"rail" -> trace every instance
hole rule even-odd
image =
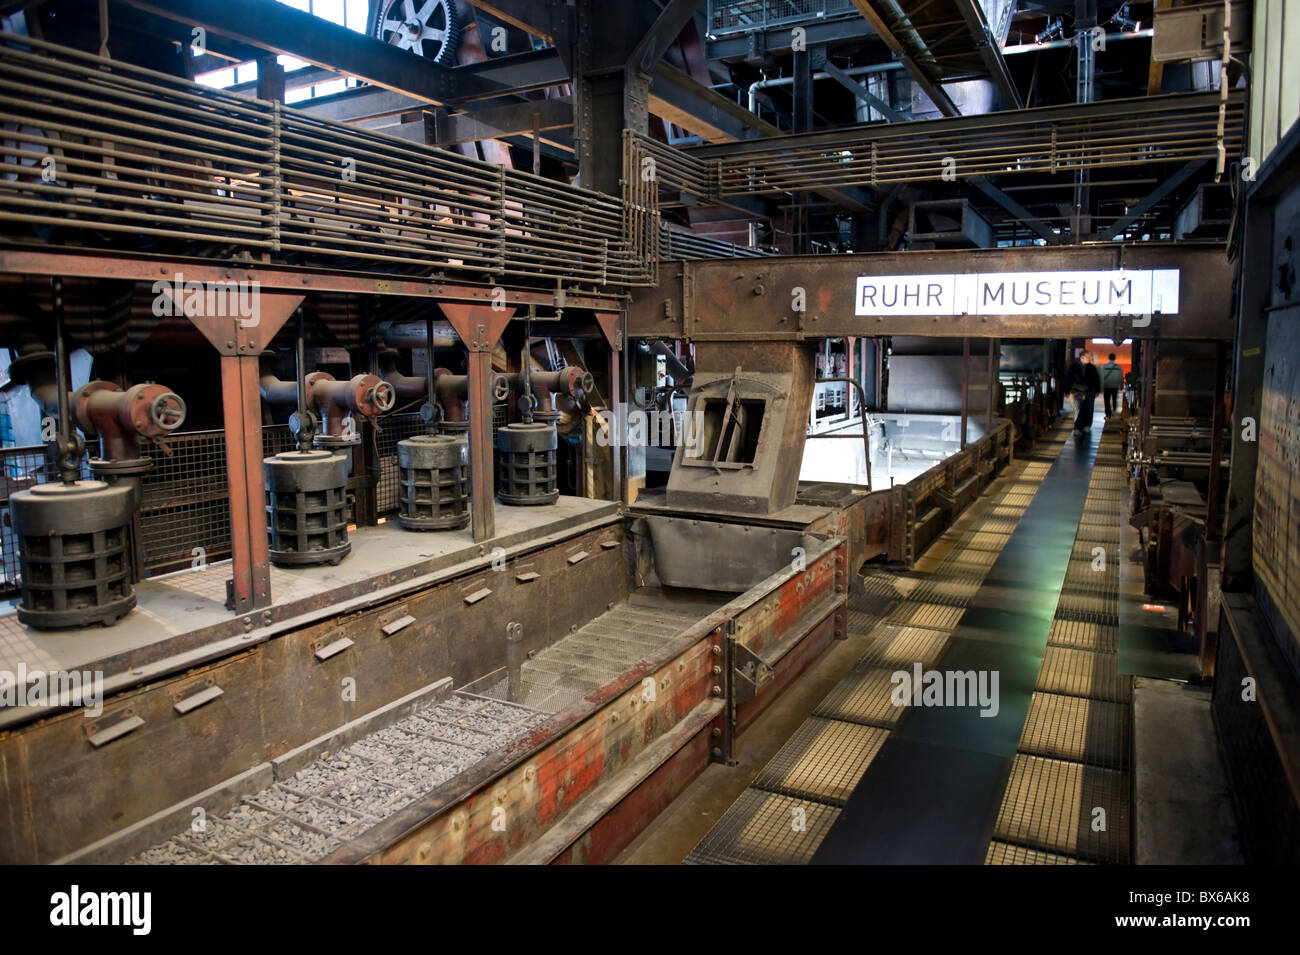
[[[463,273],[481,279],[621,287],[653,284],[655,272],[630,239],[628,216],[621,199],[257,100],[31,38],[0,33],[0,239],[12,242],[61,242],[95,249],[142,254],[178,254],[229,261],[259,260],[353,270],[425,274]]]
[[[778,26],[791,26],[806,22],[815,22],[830,18],[860,16],[851,0],[709,0],[707,7],[708,32],[715,36],[759,31]]]
[[[1069,173],[1081,170],[1217,159],[1221,145],[1230,156],[1241,149],[1244,97],[1236,90],[1229,95],[1224,133],[1219,132],[1219,94],[1178,94],[936,120],[878,124],[675,150],[635,133],[625,133],[624,160],[630,200],[647,209],[656,208],[659,194],[683,193],[703,202],[720,203],[747,197],[851,187],[879,187],[902,183],[1015,175]]]

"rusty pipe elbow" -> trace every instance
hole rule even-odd
[[[386,349],[380,352],[379,359],[380,377],[392,386],[397,396],[404,399],[413,399],[425,397],[427,392],[427,381],[426,377],[408,376],[398,370],[396,362],[399,353],[393,349]]]
[[[186,418],[186,405],[180,397],[161,384],[151,383],[137,384],[124,391],[111,382],[91,381],[72,395],[73,416],[86,436],[97,436],[102,438],[106,459],[117,461],[139,458],[139,439],[161,440],[180,427]]]
[[[259,357],[259,388],[262,398],[270,404],[281,404],[296,403],[298,399],[298,389],[296,381],[284,381],[276,376],[273,369],[275,358],[275,352],[267,350],[262,352]]]
[[[342,419],[347,412],[356,412],[364,417],[373,419],[391,410],[396,400],[396,392],[392,385],[373,374],[360,374],[345,382],[337,381],[327,372],[315,372],[308,376],[306,382],[311,405],[327,425],[327,433],[336,436],[342,433]]]

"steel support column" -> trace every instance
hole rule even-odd
[[[1000,343],[997,338],[989,338],[988,343],[987,386],[988,390],[986,404],[985,427],[984,435],[988,435],[992,430],[992,422],[994,407],[994,399],[998,377],[998,369],[997,354]]]
[[[624,342],[626,335],[626,324],[623,314],[618,312],[595,312],[596,317],[610,349],[608,364],[608,382],[609,400],[617,405],[627,406],[627,396],[623,395],[622,370],[625,355]],[[621,415],[616,414],[614,426],[619,432],[611,443],[612,462],[611,481],[617,500],[625,504],[629,502],[626,481],[627,469],[623,459],[627,452],[625,427],[626,423]]]
[[[468,353],[470,485],[473,541],[481,542],[495,537],[494,498],[494,458],[492,420],[492,352],[514,313],[515,308],[455,303],[439,303],[440,309],[456,331]]]
[[[227,464],[232,550],[231,608],[238,614],[270,606],[269,553],[264,492],[261,399],[259,385],[258,355],[303,301],[302,295],[258,291],[253,315],[240,317],[236,304],[238,291],[218,292],[214,298],[230,297],[218,305],[216,315],[204,314],[207,295],[176,302],[195,326],[220,353],[224,429]]]
[[[970,337],[962,337],[962,370],[961,403],[960,448],[964,450],[967,445],[968,413],[969,409],[969,393]]]

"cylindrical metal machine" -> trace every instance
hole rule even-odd
[[[347,535],[347,504],[346,489],[349,467],[348,454],[314,449],[307,451],[289,451],[264,459],[270,560],[278,566],[304,566],[337,563],[349,553],[351,545]]]
[[[397,443],[400,488],[398,522],[405,530],[445,530],[463,528],[469,521],[468,443],[464,437],[419,435]]]
[[[9,499],[11,520],[20,548],[22,598],[16,608],[19,621],[38,629],[80,628],[97,622],[109,627],[136,605],[132,576],[130,527],[135,507],[133,488],[127,484],[112,485],[96,480],[52,483],[13,493]]]
[[[554,425],[543,423],[511,423],[497,430],[497,496],[503,503],[527,506],[553,504],[558,498],[556,455],[559,440]]]

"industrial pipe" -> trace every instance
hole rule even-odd
[[[318,371],[304,377],[308,408],[317,414],[323,426],[323,433],[337,438],[343,434],[343,418],[347,412],[354,412],[373,419],[391,410],[397,400],[394,386],[373,374],[358,374],[348,381],[337,381],[329,373]],[[299,400],[299,386],[297,382],[287,382],[277,378],[268,365],[274,357],[274,352],[262,352],[262,370],[259,383],[263,399],[272,404],[296,404]]]
[[[664,358],[666,371],[673,379],[675,385],[689,385],[693,378],[693,372],[672,350],[664,341],[649,341],[645,346],[649,354]]]
[[[460,347],[461,343],[453,328],[445,321],[435,322],[431,319],[425,321],[395,321],[380,326],[380,338],[386,347],[396,349],[429,347],[429,331],[432,327],[433,347],[444,348]]]
[[[139,439],[159,441],[178,429],[186,418],[186,404],[179,396],[164,386],[156,383],[140,383],[124,391],[115,384],[105,381],[91,381],[71,396],[72,413],[77,424],[88,437],[100,437],[105,461],[121,465],[143,461],[139,449]]]
[[[407,376],[398,370],[397,359],[399,352],[395,349],[387,348],[380,351],[378,359],[381,378],[392,386],[398,398],[411,399],[425,397],[428,392],[428,379],[424,377]]]
[[[463,422],[468,420],[467,409],[469,378],[465,375],[456,375],[444,368],[436,368],[434,372],[434,388],[436,400],[443,410],[443,418],[448,421]],[[494,382],[494,395],[500,393],[500,385]]]
[[[773,87],[792,85],[794,81],[794,76],[759,80],[750,84],[747,91],[748,111],[757,115],[757,91]],[[899,62],[892,62],[844,69],[842,72],[852,77],[896,70],[903,68],[903,64]],[[819,80],[836,79],[829,74],[817,70],[812,76],[813,81]]]
[[[344,417],[346,412],[356,412],[364,417],[373,419],[391,410],[395,403],[396,395],[392,385],[373,374],[358,374],[348,381],[337,381],[329,373],[318,371],[307,376],[306,381],[309,403],[319,413],[324,433],[334,437],[342,436]]]
[[[532,411],[549,415],[555,414],[553,395],[559,393],[577,400],[594,388],[594,380],[590,373],[577,366],[568,366],[556,372],[533,371],[527,375],[528,386],[532,399]],[[503,376],[511,389],[523,391],[525,375],[521,372]]]

